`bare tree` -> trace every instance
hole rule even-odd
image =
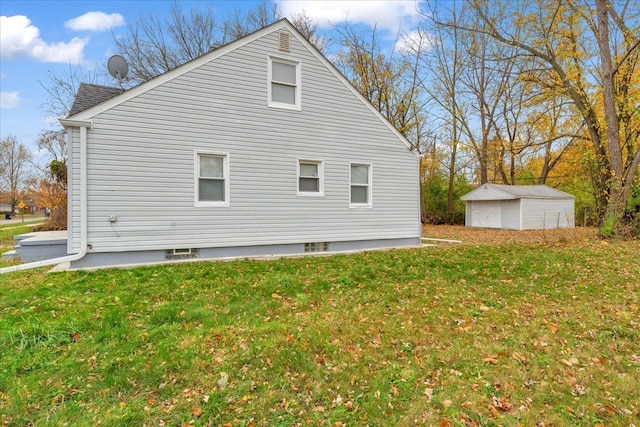
[[[320,35],[318,29],[318,23],[311,18],[304,10],[291,16],[291,22],[294,27],[312,44],[322,53],[326,53],[329,41],[326,36]]]
[[[213,45],[224,42],[224,27],[218,23],[214,10],[211,6],[203,7],[195,7],[186,12],[176,0],[172,7],[169,20],[164,21],[152,15],[140,17],[133,26],[129,27],[127,33],[123,35],[114,35],[114,42],[117,50],[126,60],[129,66],[128,80],[133,83],[146,81],[208,52]]]
[[[186,10],[182,4],[176,1],[173,5],[169,19],[163,20],[153,16],[140,16],[136,22],[128,28],[124,35],[112,34],[116,49],[126,60],[129,66],[128,84],[141,83],[205,54],[213,47],[222,45],[243,37],[282,18],[282,14],[276,3],[263,2],[248,10],[237,8],[228,16],[217,16],[212,6],[196,6]],[[327,41],[317,33],[317,25],[306,14],[300,13],[293,17],[293,24],[302,34],[322,51]]]
[[[385,55],[376,34],[376,29],[369,31],[358,31],[352,26],[345,23],[337,31],[346,49],[338,56],[337,65],[361,94],[404,136],[420,151],[420,144],[423,134],[420,124],[423,120],[421,108],[422,104],[418,72],[418,55],[400,55],[394,56],[395,52]]]
[[[25,191],[26,182],[29,177],[29,165],[32,155],[23,144],[19,142],[15,136],[10,135],[0,141],[0,182],[2,185],[2,192],[8,193],[11,207],[11,212],[13,213],[23,192]]]
[[[454,210],[455,194],[454,189],[456,177],[460,171],[458,162],[461,134],[461,122],[467,118],[464,102],[460,93],[459,81],[464,66],[462,47],[459,31],[456,26],[448,27],[437,24],[438,9],[433,8],[424,28],[418,28],[418,35],[420,39],[425,39],[430,47],[422,57],[421,65],[424,75],[431,77],[421,79],[421,85],[439,112],[439,121],[443,124],[440,128],[440,138],[447,153],[447,158],[445,166],[448,181],[447,204],[447,211],[451,214]],[[455,23],[460,19],[461,12],[454,1],[451,11],[440,10],[440,13],[448,13],[448,19]]]
[[[238,7],[232,14],[224,19],[224,38],[222,42],[227,43],[243,37],[282,18],[282,14],[276,3],[268,3],[263,1],[254,8],[244,11]]]
[[[48,77],[46,81],[40,81],[40,85],[47,92],[47,97],[41,107],[47,115],[58,118],[63,117],[67,117],[69,113],[81,82],[90,83],[97,83],[98,79],[98,73],[79,66],[70,65],[63,74],[56,74],[49,70],[47,75]]]

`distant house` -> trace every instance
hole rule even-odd
[[[545,185],[508,185],[484,184],[460,198],[466,202],[466,211],[465,226],[475,227],[498,228],[516,230],[570,228],[574,228],[574,196]]]
[[[83,84],[69,118],[60,120],[69,135],[69,215],[68,252],[81,254],[71,267],[160,262],[177,259],[272,255],[416,245],[420,243],[418,157],[409,142],[349,83],[345,77],[285,19],[220,48],[127,91]]]

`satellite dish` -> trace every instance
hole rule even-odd
[[[127,76],[128,72],[128,65],[123,57],[119,55],[114,55],[109,58],[107,66],[108,66],[108,70],[111,76],[119,80],[123,79]]]

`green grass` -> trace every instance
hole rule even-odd
[[[0,268],[16,264],[18,262],[13,260],[9,261],[1,259],[1,255],[6,252],[13,250],[15,247],[15,243],[14,236],[31,232],[34,225],[38,224],[40,222],[33,222],[35,223],[23,224],[13,224],[0,227]]]
[[[139,425],[254,426],[324,425],[328,426],[499,425],[638,425],[640,416],[640,270],[638,242],[593,242],[583,244],[456,246],[279,260],[181,264],[131,269],[46,274],[39,269],[0,277],[0,424],[47,426]]]

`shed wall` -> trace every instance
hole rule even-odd
[[[518,230],[522,229],[521,228],[520,219],[521,199],[517,199],[515,200],[508,200],[502,201],[502,229]]]
[[[574,199],[560,199],[556,200],[548,199],[522,199],[522,219],[523,229],[543,229],[570,228],[574,227]]]

